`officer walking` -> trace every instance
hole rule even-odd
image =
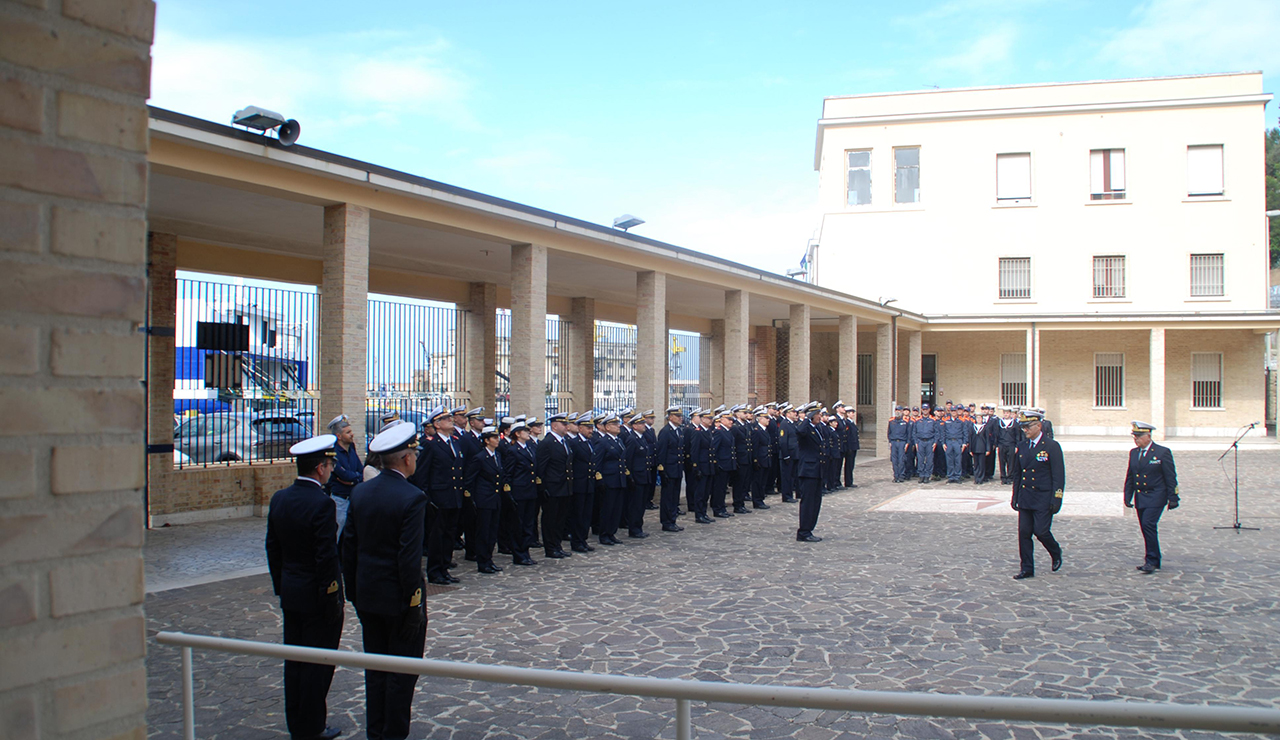
[[[421,546],[427,498],[422,490],[407,480],[416,470],[418,439],[412,422],[400,422],[379,433],[370,444],[370,450],[380,455],[384,472],[354,488],[341,548],[342,569],[348,598],[354,605],[361,624],[364,652],[416,658],[423,657],[427,618],[421,562]],[[370,739],[397,740],[409,737],[412,701],[418,675],[366,670],[366,733]]]
[[[679,532],[684,530],[676,522],[680,490],[686,459],[686,439],[688,432],[682,428],[683,412],[679,406],[672,406],[666,409],[666,423],[656,438],[655,458],[657,465],[657,471],[661,478],[661,493],[659,499],[659,514],[662,532]]]
[[[1132,421],[1132,430],[1135,446],[1130,452],[1124,490],[1125,506],[1136,510],[1145,546],[1145,562],[1136,569],[1148,575],[1161,568],[1161,551],[1159,545],[1157,526],[1164,509],[1175,510],[1180,504],[1176,472],[1172,451],[1168,448],[1154,443],[1150,435],[1157,428],[1148,422]]]
[[[324,485],[329,482],[336,457],[334,435],[326,434],[294,444],[288,452],[295,458],[298,477],[292,485],[276,492],[270,502],[265,545],[270,576],[283,613],[283,638],[286,645],[337,650],[344,621],[341,568],[338,553],[335,502],[324,494]],[[335,667],[286,660],[284,666],[285,721],[291,737],[333,739],[341,731],[327,725],[327,696]]]
[[[1051,533],[1052,517],[1061,509],[1065,484],[1065,472],[1061,445],[1043,434],[1042,423],[1043,413],[1036,409],[1025,409],[1020,412],[1018,420],[1024,434],[1014,457],[1011,507],[1019,512],[1019,542],[1020,570],[1013,578],[1020,580],[1034,577],[1034,547],[1031,539],[1033,535],[1039,540],[1051,557],[1051,569],[1056,572],[1062,567],[1062,548]]]
[[[905,481],[905,464],[904,455],[910,434],[910,424],[902,418],[903,406],[894,405],[894,418],[887,423],[887,437],[890,447],[890,455],[895,484]]]

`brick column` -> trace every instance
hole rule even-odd
[[[317,429],[339,414],[347,414],[357,440],[364,439],[367,386],[369,209],[345,203],[324,208],[323,272],[321,292],[320,351],[320,408],[317,417]]]
[[[147,342],[148,362],[146,383],[148,412],[148,445],[170,445],[174,442],[173,431],[175,373],[176,355],[174,331],[177,311],[176,260],[177,237],[171,234],[149,233],[148,238],[148,287],[150,299],[150,309],[147,322],[153,331]],[[162,477],[172,472],[174,465],[172,452],[158,452],[147,457],[150,482],[147,500],[151,509],[167,509],[162,499],[170,488],[156,484]]]
[[[771,325],[754,326],[755,344],[755,368],[752,380],[752,389],[757,393],[757,405],[778,401],[777,386],[777,329]]]
[[[874,437],[877,457],[888,457],[889,451],[886,435],[888,421],[893,418],[893,409],[896,402],[893,391],[894,361],[894,352],[893,323],[886,323],[877,327],[875,372],[876,380],[876,390],[874,402],[876,411]]]
[[[586,411],[594,407],[594,377],[595,373],[594,350],[595,326],[595,299],[580,297],[571,299],[568,334],[569,370],[569,386],[567,390],[572,394],[571,410]]]
[[[457,348],[461,353],[464,364],[464,386],[469,393],[472,406],[484,406],[487,416],[495,416],[495,371],[497,363],[496,334],[496,285],[491,283],[474,282],[469,285],[469,299],[465,309],[465,343]]]
[[[1152,328],[1150,332],[1150,417],[1147,421],[1156,426],[1156,430],[1152,435],[1153,440],[1162,441],[1166,438],[1165,421],[1165,374],[1166,370],[1165,335],[1165,328]]]
[[[546,396],[546,297],[547,251],[544,246],[529,244],[512,246],[511,263],[511,382],[511,415],[528,414],[541,417],[545,414]]]
[[[147,286],[146,220],[149,70],[154,4],[132,0],[98,0],[94,2],[0,3],[0,210],[0,406],[6,420],[0,431],[4,470],[0,484],[0,737],[25,738],[145,738],[146,683],[143,562],[146,398],[143,388]],[[172,417],[165,419],[159,437],[171,444]],[[172,313],[162,326],[174,326]]]
[[[725,292],[725,323],[723,404],[734,405],[747,402],[747,389],[749,338],[749,293],[739,290],[733,290]]]
[[[637,391],[636,402],[637,410],[642,411],[652,408],[660,417],[667,405],[668,387],[668,345],[666,329],[666,273],[651,271],[637,272],[637,305],[636,314],[637,336]]]
[[[706,391],[711,396],[706,404],[710,409],[725,402],[724,384],[725,372],[725,342],[726,322],[721,319],[712,319],[711,324],[711,334],[708,341],[707,380]]]
[[[903,405],[915,406],[921,404],[922,376],[922,331],[907,331],[907,349],[906,386],[903,398]]]
[[[838,394],[845,403],[856,408],[858,392],[857,379],[857,316],[843,315],[839,317],[838,362]]]
[[[810,400],[810,365],[811,353],[810,328],[811,308],[806,304],[791,304],[790,309],[789,338],[789,377],[788,394],[793,403],[804,403]],[[824,399],[828,403],[833,403],[835,399]]]

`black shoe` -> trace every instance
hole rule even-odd
[[[483,565],[478,567],[478,572],[482,574],[495,574],[500,572],[503,570],[501,568],[495,565]]]
[[[543,543],[539,540],[535,540],[535,541],[531,543],[531,547],[536,548],[541,548],[543,547]]]
[[[1063,560],[1061,552],[1056,556],[1052,557],[1051,571],[1056,572],[1062,567]]]
[[[667,532],[678,532],[685,531],[683,527],[676,525],[665,525],[662,527],[662,531]]]
[[[823,538],[810,534],[805,535],[798,535],[796,539],[799,542],[805,542],[812,543],[821,542]]]
[[[717,518],[730,518],[734,515],[725,510],[714,512],[713,516]]]
[[[637,531],[635,532],[629,532],[629,538],[640,539],[646,538],[650,535],[646,532],[642,531]]]
[[[857,484],[852,484],[847,488],[854,489],[855,489],[859,487]]]
[[[562,547],[558,547],[556,551],[563,558],[568,558],[573,555],[569,552],[565,551]]]
[[[1155,573],[1156,567],[1148,564],[1144,564],[1136,567],[1137,570],[1145,574],[1150,574]]]
[[[605,546],[613,546],[615,543],[607,536],[600,536],[599,540],[599,544]]]
[[[433,576],[428,579],[428,583],[436,585],[451,585],[451,581],[446,577],[437,577]]]
[[[676,508],[676,516],[682,516],[686,514],[686,511],[680,508]]]
[[[561,559],[565,557],[555,550],[545,550],[544,553],[544,557],[548,559]]]
[[[1014,575],[1012,579],[1019,580],[1034,578],[1034,572],[1029,572],[1024,571]]]
[[[448,582],[452,584],[453,583],[461,583],[460,579],[451,575],[447,575]]]
[[[657,510],[659,507],[652,502],[647,502],[645,506],[645,510]]]
[[[499,546],[497,551],[499,554],[508,555],[514,554],[509,548]]]
[[[733,510],[733,514],[746,514],[750,513],[748,509],[744,506],[735,506]]]
[[[588,546],[575,544],[571,546],[571,551],[579,553],[586,553],[594,550],[592,548],[588,548]]]
[[[796,503],[797,499],[793,496],[787,496],[780,499],[784,503]]]
[[[753,504],[753,509],[760,510],[766,510],[772,508],[771,506],[766,503],[762,502],[757,504]]]
[[[458,567],[458,564],[454,561],[450,561],[447,566],[447,568],[453,569]]]
[[[537,561],[535,561],[529,556],[525,555],[524,557],[518,558],[514,560],[514,564],[518,565],[527,566],[532,566],[537,564]]]
[[[314,736],[314,740],[333,740],[342,734],[340,729],[330,726],[326,726],[322,732]]]
[[[695,522],[699,524],[704,524],[713,523],[715,520],[703,514],[699,514],[695,516]]]

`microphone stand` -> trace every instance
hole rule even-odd
[[[1230,529],[1238,532],[1244,530],[1259,531],[1258,527],[1244,527],[1241,523],[1239,513],[1238,453],[1238,442],[1255,427],[1257,423],[1251,423],[1238,435],[1227,450],[1223,452],[1217,460],[1221,461],[1230,451],[1233,455],[1234,517],[1233,526],[1215,526],[1214,529]]]

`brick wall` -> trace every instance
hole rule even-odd
[[[270,497],[276,491],[290,484],[296,475],[296,466],[291,462],[267,465],[222,465],[206,468],[185,468],[180,470],[153,459],[148,483],[151,526],[159,526],[249,516],[265,516]]]
[[[967,403],[1000,402],[1000,354],[1005,353],[1024,353],[1026,348],[1026,331],[965,332],[924,332],[922,338],[922,354],[937,354],[938,403],[944,403],[947,399]],[[920,400],[913,397],[911,405],[916,406]],[[1059,418],[1051,417],[1056,424]]]
[[[142,559],[145,402],[141,385],[145,346],[136,328],[145,323],[147,99],[154,4],[148,0],[30,0],[0,4],[0,262],[0,406],[6,413],[0,443],[7,472],[0,484],[0,705],[0,735],[6,738],[145,738],[145,645]]]
[[[1172,435],[1234,435],[1240,427],[1265,419],[1265,375],[1263,363],[1265,336],[1246,329],[1236,330],[1166,330],[1166,410],[1165,427]],[[1223,356],[1223,410],[1191,410],[1191,352],[1222,352]],[[1265,426],[1260,426],[1254,433],[1265,434]]]
[[[838,373],[839,361],[838,350],[839,332],[813,331],[810,337],[810,399],[792,399],[792,403],[802,403],[808,400],[817,400],[828,406],[832,405],[838,400],[848,401],[848,399],[838,399]]]
[[[1040,333],[1040,393],[1036,400],[1054,422],[1055,428],[1090,427],[1082,432],[1126,434],[1132,419],[1150,416],[1150,330],[1124,331],[1048,331],[1042,329]],[[1096,352],[1124,353],[1124,407],[1117,409],[1094,408],[1094,356]]]

